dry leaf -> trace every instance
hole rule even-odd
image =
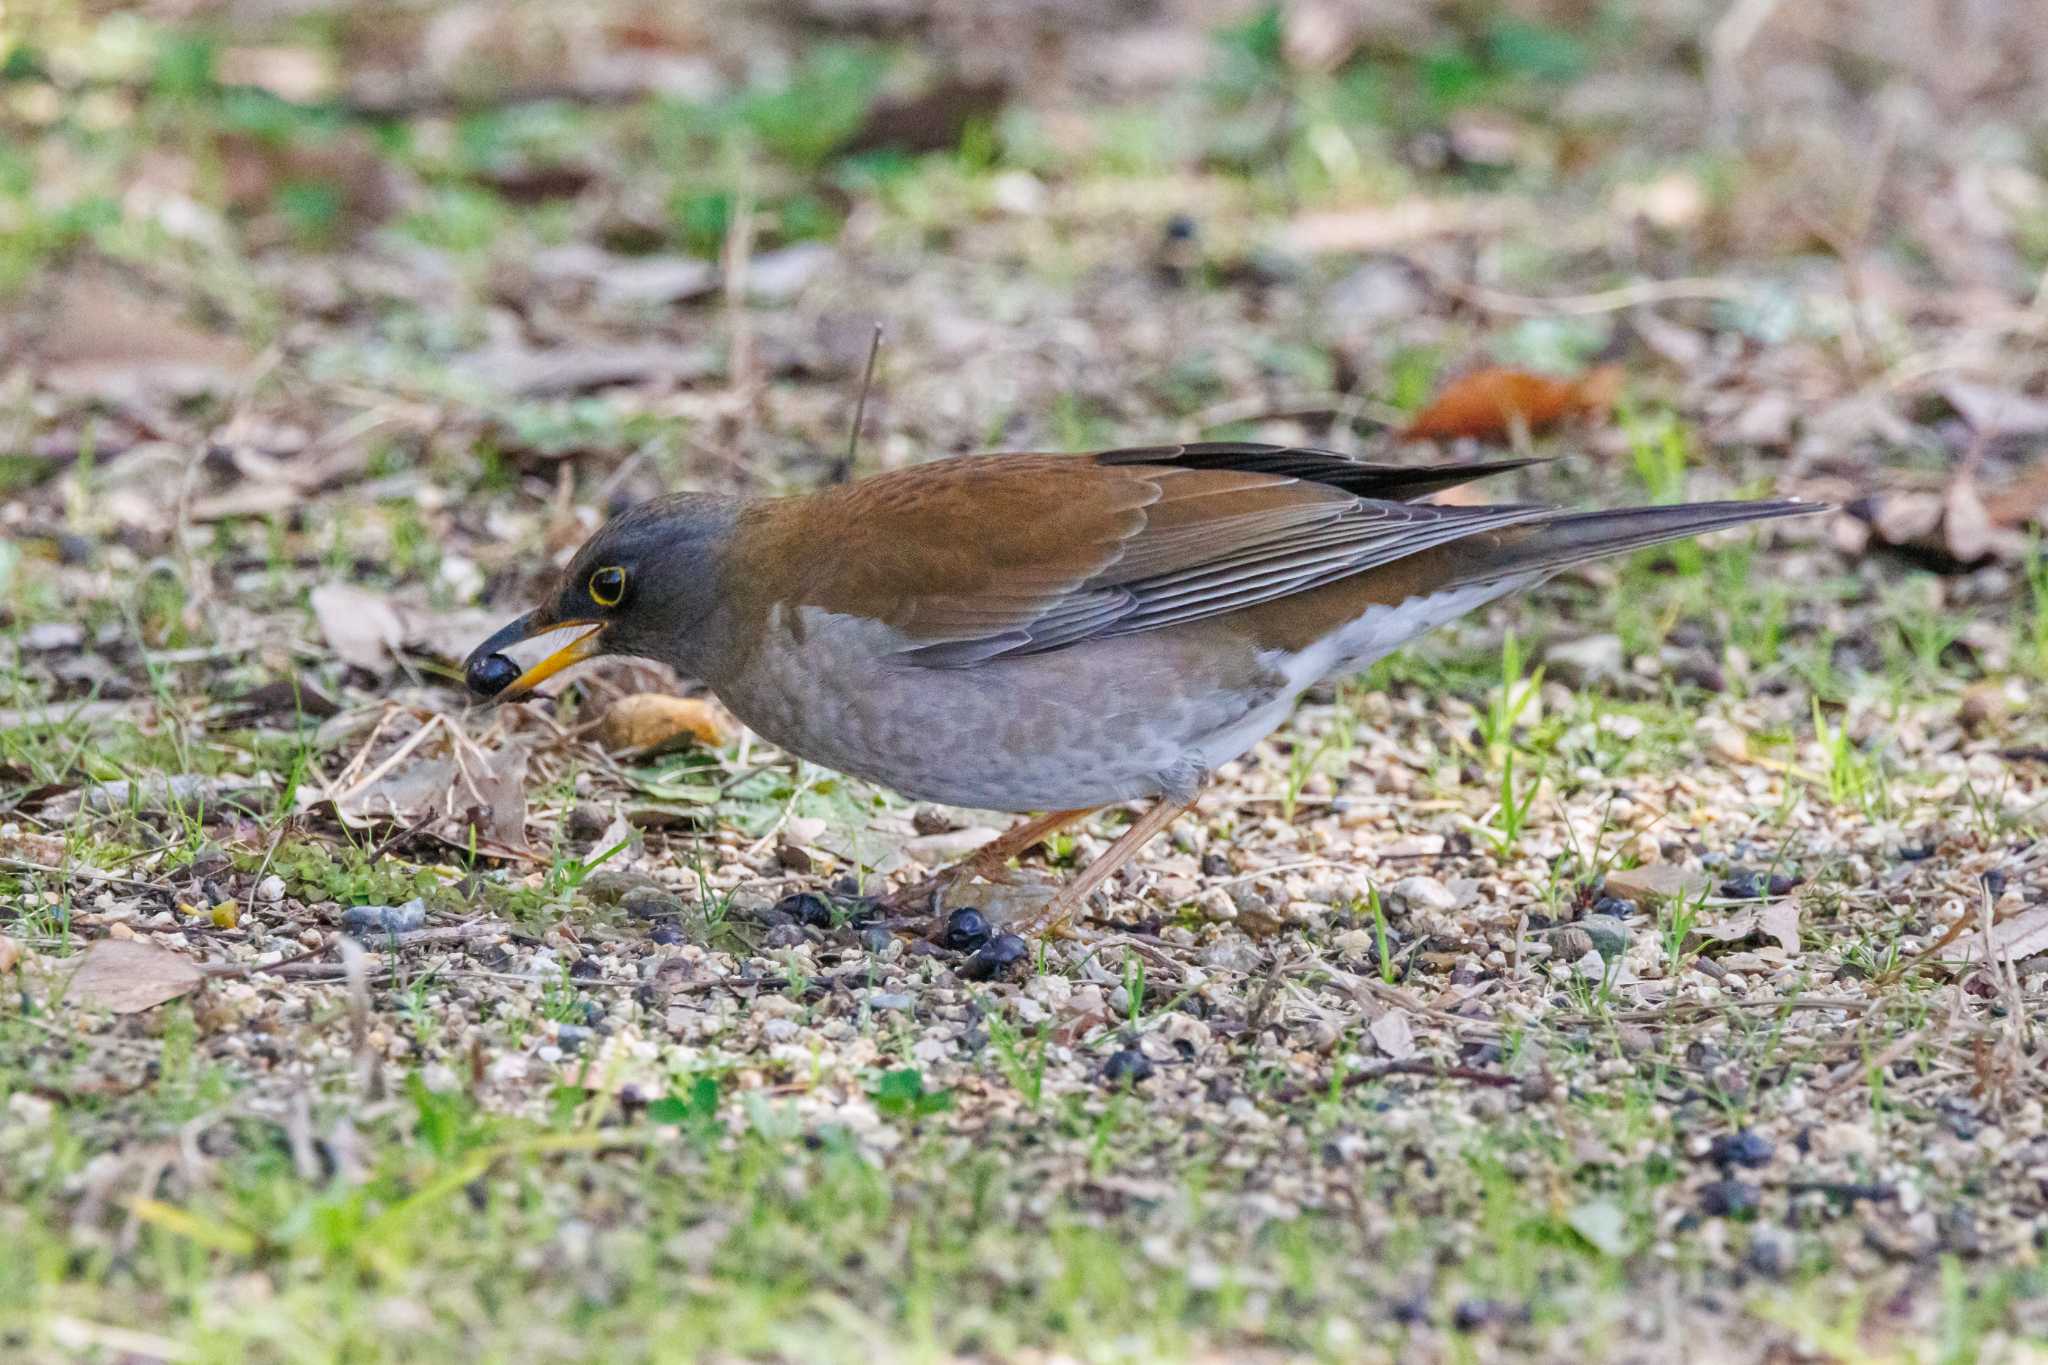
[[[1697,926],[1693,932],[1715,942],[1741,942],[1759,936],[1774,938],[1787,955],[1797,955],[1800,949],[1798,908],[1796,902],[1786,899],[1761,904],[1719,921]]]
[[[711,747],[722,747],[730,738],[730,726],[721,708],[708,700],[680,698],[657,693],[642,693],[622,698],[611,706],[600,723],[598,737],[606,749],[651,751],[689,740]]]
[[[252,371],[252,357],[236,340],[192,325],[177,307],[159,295],[148,294],[105,271],[76,270],[68,274],[49,301],[30,353],[42,366],[46,380],[55,387],[127,402],[145,401],[156,395],[188,396],[231,389]]]
[[[1384,1013],[1369,1026],[1368,1032],[1377,1048],[1388,1058],[1398,1061],[1412,1058],[1417,1051],[1407,1013],[1397,1007]]]
[[[1474,371],[1451,382],[1401,434],[1404,439],[1504,438],[1518,420],[1532,430],[1541,430],[1575,415],[1600,413],[1610,408],[1619,391],[1623,373],[1619,366],[1600,366],[1577,378],[1565,379],[1495,366]]]
[[[1991,386],[1957,379],[1941,385],[1940,393],[1970,427],[1979,433],[2018,436],[2048,433],[2048,401]]]
[[[446,717],[435,713],[407,734],[397,722],[418,718],[414,712],[392,707],[376,725],[362,747],[325,794],[343,823],[358,828],[387,822],[412,828],[500,857],[533,857],[525,835],[524,783],[529,754],[517,744],[494,753],[483,750]],[[404,735],[393,747],[394,731]]]
[[[71,976],[67,998],[80,1006],[123,1014],[140,1013],[190,993],[205,979],[202,970],[186,957],[138,939],[106,939],[93,943]]]
[[[1677,864],[1648,864],[1637,868],[1616,870],[1606,874],[1605,894],[1642,905],[1681,898],[1690,899],[1703,896],[1712,885],[1711,879],[1701,872],[1687,869]]]
[[[8,935],[0,934],[0,975],[12,971],[22,959],[23,951],[19,943]]]
[[[381,595],[346,584],[324,584],[311,590],[310,603],[328,645],[344,662],[371,672],[382,672],[405,640],[405,625],[397,610]]]
[[[2036,906],[1992,926],[1988,943],[1991,959],[2017,961],[2048,951],[2048,906]],[[1944,956],[1952,955],[1966,961],[1983,961],[1986,957],[1987,940],[1984,931],[1980,929],[1960,938]]]

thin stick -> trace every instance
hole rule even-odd
[[[834,484],[846,482],[851,476],[855,463],[857,448],[864,422],[865,411],[875,372],[879,351],[883,337],[883,325],[879,322],[875,322],[861,385],[858,394],[845,455],[830,471],[828,482]]]

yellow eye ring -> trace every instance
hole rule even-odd
[[[600,606],[608,608],[617,606],[622,600],[625,592],[627,577],[624,569],[617,566],[607,566],[593,572],[587,583],[587,591],[592,601]]]

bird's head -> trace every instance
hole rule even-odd
[[[539,606],[506,624],[474,649],[464,665],[469,690],[481,697],[507,699],[521,695],[576,662],[603,654],[648,656],[693,674],[699,639],[721,596],[723,554],[738,514],[739,500],[704,494],[678,494],[645,502],[612,518],[579,549]],[[567,642],[522,672],[503,651],[544,634],[577,631]]]

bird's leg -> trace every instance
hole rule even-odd
[[[1021,822],[1007,830],[963,859],[888,897],[892,905],[906,912],[927,908],[936,912],[938,898],[949,886],[978,877],[993,879],[1000,874],[1010,859],[1020,856],[1072,823],[1089,815],[1095,808],[1091,807],[1048,812]]]
[[[1064,886],[1047,904],[1015,926],[1014,931],[1026,937],[1046,933],[1058,933],[1084,905],[1088,896],[1151,840],[1194,804],[1193,798],[1161,797],[1132,823],[1074,879]]]

